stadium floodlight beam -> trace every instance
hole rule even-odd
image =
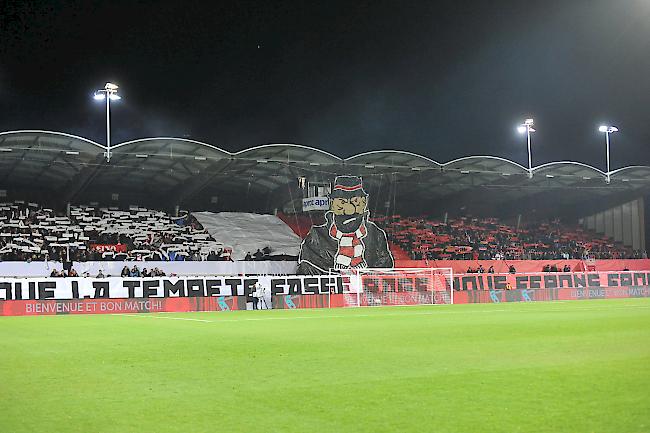
[[[525,119],[524,123],[520,125],[517,129],[519,133],[527,133],[527,140],[528,162],[528,172],[529,178],[532,178],[532,168],[531,145],[531,134],[537,131],[533,128],[534,122],[533,118]]]
[[[117,93],[118,89],[118,85],[108,82],[105,85],[104,89],[97,90],[94,94],[94,99],[99,101],[106,100],[106,127],[107,131],[106,136],[106,150],[105,154],[107,162],[110,162],[110,155],[111,157],[110,148],[110,101],[116,101],[122,99]]]
[[[609,135],[619,131],[617,127],[613,126],[605,125],[601,125],[598,130],[601,132],[605,133],[606,139],[606,158],[607,164],[606,183],[609,184],[610,182],[610,140]]]

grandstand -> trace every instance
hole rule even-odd
[[[149,138],[118,144],[110,148],[111,160],[107,162],[105,146],[80,137],[49,131],[12,131],[0,133],[1,168],[0,193],[5,202],[0,204],[0,261],[167,261],[296,260],[300,239],[306,236],[311,226],[323,222],[323,211],[302,212],[302,199],[313,195],[311,185],[329,185],[337,173],[361,176],[370,197],[368,207],[375,222],[385,229],[395,259],[427,266],[433,261],[528,260],[647,259],[644,198],[650,191],[650,166],[623,167],[609,173],[612,182],[606,183],[608,173],[578,162],[550,162],[528,170],[515,162],[493,156],[470,156],[444,163],[403,151],[376,151],[342,158],[317,149],[291,144],[269,144],[231,153],[210,144],[179,138]],[[213,230],[205,229],[194,215],[221,215]]]
[[[5,261],[31,261],[48,260],[61,261],[66,258],[76,261],[107,260],[229,260],[230,249],[216,241],[195,222],[191,223],[188,215],[174,219],[164,212],[137,207],[124,211],[114,208],[97,208],[90,206],[71,206],[68,215],[55,213],[52,209],[41,207],[36,203],[17,200],[9,203],[0,203],[0,258]]]
[[[644,258],[642,251],[634,250],[612,239],[577,226],[567,226],[556,220],[549,223],[537,223],[519,227],[508,225],[495,218],[473,218],[463,217],[446,221],[429,220],[422,218],[405,218],[398,216],[380,218],[391,241],[395,242],[402,250],[407,251],[413,260],[532,260],[583,259],[591,256],[598,259],[621,259]]]

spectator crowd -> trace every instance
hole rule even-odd
[[[127,211],[112,207],[72,206],[65,215],[23,200],[0,204],[0,261],[46,261],[75,262],[108,260],[119,261],[208,261],[231,260],[232,248],[215,240],[189,212],[183,212],[178,218],[161,211],[132,206]],[[513,226],[494,218],[463,217],[442,221],[426,218],[394,216],[373,217],[374,222],[385,230],[390,243],[404,252],[411,260],[521,260],[616,259],[647,258],[646,252],[634,250],[606,237],[576,226],[566,225],[556,221]],[[269,247],[246,253],[244,260],[290,260],[296,257],[273,255]],[[306,233],[311,221],[289,218],[281,214],[281,218],[297,232]],[[477,267],[466,272],[491,272]],[[145,273],[136,267],[128,272]],[[71,270],[66,270],[64,276],[69,276]],[[548,268],[549,273],[558,270]]]
[[[403,250],[414,260],[508,260],[609,259],[648,258],[645,252],[633,250],[614,240],[576,226],[568,226],[557,221],[530,224],[518,227],[506,224],[495,218],[480,218],[464,217],[442,221],[423,218],[403,217],[396,215],[387,217],[375,217],[374,221],[385,230],[389,241]]]
[[[120,274],[121,277],[157,277],[166,276],[165,272],[156,267],[154,267],[151,271],[144,267],[141,272],[137,265],[135,265],[131,268],[125,265]],[[61,270],[53,269],[49,276],[54,278],[79,277],[89,277],[88,273],[84,273],[83,275],[79,275],[77,271],[69,263],[68,267]],[[95,278],[107,278],[113,275],[105,275],[100,268]]]
[[[230,260],[231,249],[213,239],[190,214],[186,213],[179,217],[173,217],[164,212],[134,206],[125,211],[114,208],[98,208],[91,206],[72,206],[67,215],[58,214],[52,209],[41,207],[37,204],[15,201],[10,203],[0,203],[0,261],[57,261],[140,260],[177,261]]]

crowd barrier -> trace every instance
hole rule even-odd
[[[546,265],[554,265],[559,269],[563,269],[565,265],[569,266],[571,271],[578,272],[593,270],[598,272],[615,271],[622,271],[626,269],[633,271],[641,271],[650,269],[650,259],[604,259],[589,261],[572,259],[568,260],[431,260],[427,261],[421,260],[395,260],[395,267],[402,268],[424,268],[428,267],[443,268],[451,268],[455,274],[461,273],[465,273],[469,267],[476,269],[480,264],[487,271],[492,265],[496,273],[508,273],[510,265],[514,266],[518,273],[531,273],[542,272],[542,268]]]
[[[376,277],[360,290],[350,277],[332,276],[273,276],[227,276],[223,277],[203,276],[145,278],[0,278],[0,315],[35,315],[158,312],[224,311],[252,309],[252,293],[257,282],[265,289],[264,308],[288,309],[301,308],[333,308],[354,305],[357,294],[372,291],[383,292],[383,305],[390,304],[399,305],[420,303],[427,290],[416,284],[395,284],[398,279],[403,283],[408,277],[396,275],[384,275]],[[463,274],[454,276],[454,303],[491,303],[638,297],[650,297],[650,271],[630,272],[598,272],[513,275],[503,274]]]
[[[87,273],[91,276],[96,276],[101,269],[104,276],[119,276],[125,265],[130,269],[135,265],[141,270],[145,268],[151,270],[156,267],[169,275],[173,274],[181,276],[202,275],[228,275],[295,274],[297,267],[297,262],[293,261],[203,261],[199,262],[189,261],[90,261],[86,262],[74,262],[73,266],[79,275]],[[53,270],[61,271],[63,266],[61,262],[47,261],[49,262],[0,262],[0,277],[48,277]]]

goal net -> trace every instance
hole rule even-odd
[[[367,268],[365,269],[354,269],[336,270],[346,281],[347,293],[343,293],[343,306],[372,306],[395,305],[446,304],[453,304],[453,272],[451,268]]]

